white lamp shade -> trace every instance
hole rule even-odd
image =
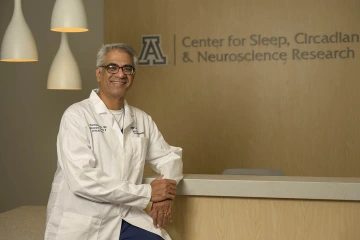
[[[52,63],[49,73],[47,84],[47,89],[62,90],[80,90],[82,87],[80,72],[78,66],[74,57],[71,51],[68,43],[67,34],[65,33],[61,33],[61,40],[60,47]]]
[[[86,14],[84,6],[82,0],[56,0],[53,10],[52,14],[51,23],[51,30],[59,32],[84,32],[88,31]]]
[[[38,61],[38,56],[36,44],[32,34],[26,22],[22,12],[21,4],[21,0],[15,0],[14,8],[14,12],[11,20],[5,32],[2,43],[1,48],[1,61],[14,62],[29,62]]]

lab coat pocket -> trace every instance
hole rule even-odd
[[[147,150],[149,139],[145,137],[135,137],[131,139],[132,143],[133,155],[132,160],[132,164],[133,168],[139,168],[144,166]]]
[[[81,240],[98,240],[98,234],[100,227],[101,223],[101,219],[99,219],[88,216],[78,214],[69,212],[64,212],[62,218],[60,222],[59,228],[56,240],[68,240],[72,239]]]

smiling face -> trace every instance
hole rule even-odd
[[[109,73],[105,67],[96,67],[96,74],[97,80],[99,84],[99,91],[98,95],[111,110],[109,106],[118,103],[123,104],[127,92],[131,87],[136,73],[125,75],[122,68],[120,68],[118,73],[114,74]],[[127,52],[120,50],[112,50],[106,54],[103,65],[106,66],[109,64],[114,64],[120,67],[127,66],[135,66],[132,58]]]

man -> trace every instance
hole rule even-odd
[[[125,100],[126,93],[132,86],[135,75],[136,54],[130,46],[120,43],[104,45],[98,52],[97,59],[96,77],[100,88],[92,91],[88,99],[72,105],[65,112],[62,118],[57,141],[58,167],[56,171],[48,204],[45,239],[72,240],[115,240],[122,239],[134,240],[171,239],[162,227],[171,222],[172,214],[172,202],[175,197],[177,184],[182,178],[182,149],[167,144],[149,115],[136,108],[129,106]],[[161,175],[149,184],[142,184],[144,166],[145,162]],[[143,210],[151,200],[152,208],[149,216]]]

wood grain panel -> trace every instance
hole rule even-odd
[[[140,54],[142,35],[156,34],[161,35],[161,46],[170,63],[166,66],[138,66],[134,87],[128,98],[129,103],[149,113],[154,119],[168,142],[184,149],[184,173],[220,174],[225,168],[266,168],[283,170],[286,175],[345,177],[360,177],[360,114],[357,106],[360,101],[359,62],[359,42],[349,43],[315,44],[295,44],[294,35],[302,32],[311,35],[333,34],[337,32],[359,34],[360,2],[356,0],[280,0],[268,1],[228,0],[224,1],[206,0],[157,0],[145,1],[105,0],[105,42],[125,42],[132,45]],[[197,53],[206,51],[213,54],[285,51],[288,55],[288,60],[245,62],[210,62],[198,61]],[[355,57],[348,59],[338,59],[292,60],[293,49],[304,51],[331,51],[348,48],[354,51]],[[253,33],[265,36],[286,36],[290,45],[280,47],[271,45],[251,46],[250,37]],[[187,47],[182,43],[185,36],[194,39],[224,39],[222,47]],[[227,45],[230,34],[234,38],[246,38],[245,45],[236,47]],[[183,61],[184,51],[194,58],[192,63]]]
[[[253,240],[360,240],[360,230],[357,225],[360,220],[360,202],[324,201],[292,200],[268,199],[253,199],[231,198],[178,196],[175,202],[173,223],[166,228],[173,240],[179,240],[183,239],[190,240],[216,240],[220,239],[235,240],[242,239]]]

